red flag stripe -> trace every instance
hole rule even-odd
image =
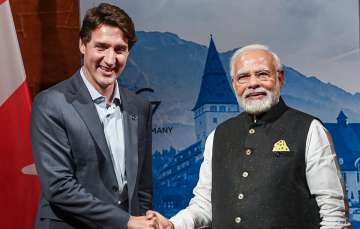
[[[38,183],[37,176],[27,175],[22,172],[22,169],[32,163],[30,138],[29,133],[30,105],[30,99],[28,89],[25,81],[8,99],[0,108],[0,122],[1,126],[0,137],[0,147],[1,151],[0,158],[1,163],[0,170],[0,182],[1,186],[0,203],[4,206],[0,208],[0,213],[2,220],[0,220],[0,228],[33,228],[33,226],[38,199],[38,195],[40,188]]]

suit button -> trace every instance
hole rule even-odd
[[[249,134],[254,134],[255,133],[255,129],[251,128],[250,130],[249,128]]]
[[[119,187],[117,186],[113,186],[112,188],[114,192],[118,192],[119,191]]]
[[[238,199],[242,200],[244,198],[244,194],[242,193],[241,192],[238,196]]]
[[[249,156],[250,154],[251,156],[252,150],[251,149],[246,149],[245,154]]]
[[[117,201],[117,204],[120,205],[121,205],[121,201]]]
[[[241,222],[241,218],[239,217],[235,217],[234,222],[235,220],[235,223],[239,224]]]
[[[248,177],[249,173],[248,175],[248,171],[247,173],[246,171],[242,173],[242,175],[244,178]]]

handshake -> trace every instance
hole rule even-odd
[[[159,213],[155,211],[148,210],[145,216],[140,216],[134,217],[136,216],[131,216],[127,225],[127,229],[175,229],[173,224],[166,218]]]

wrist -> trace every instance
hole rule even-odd
[[[173,223],[169,220],[170,229],[175,229],[175,227]]]
[[[126,229],[130,229],[132,224],[133,218],[135,217],[131,216],[130,216],[127,223],[126,228]]]

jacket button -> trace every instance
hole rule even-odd
[[[246,149],[245,154],[249,156],[250,154],[251,156],[252,150],[251,149]]]
[[[235,217],[234,222],[235,220],[235,223],[239,224],[241,222],[241,218],[239,217]]]
[[[247,173],[246,171],[242,173],[242,175],[244,178],[248,177],[249,173],[248,175],[248,171]]]
[[[244,194],[242,193],[241,192],[238,196],[238,199],[242,200],[244,198]]]
[[[255,129],[251,128],[250,130],[249,128],[249,134],[254,134],[255,133]]]

